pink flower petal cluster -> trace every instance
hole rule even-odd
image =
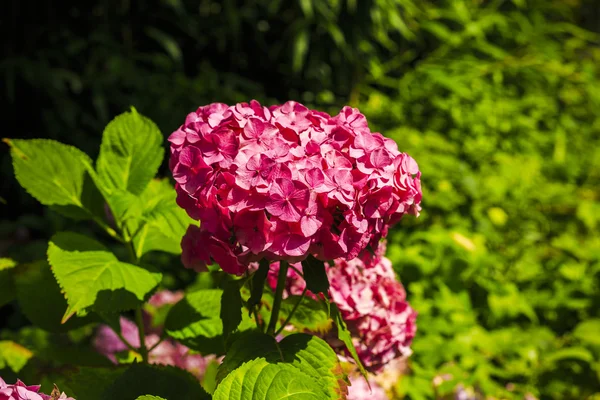
[[[18,380],[15,384],[7,384],[0,376],[0,400],[19,400],[23,399],[40,400],[44,400],[41,394],[38,394],[41,385],[25,385],[22,381]]]
[[[147,325],[147,332],[152,332],[145,335],[145,344],[147,348],[153,348],[149,355],[149,363],[154,364],[171,365],[187,370],[201,380],[208,365],[216,357],[211,355],[205,356],[198,354],[192,354],[187,347],[175,341],[168,339],[155,346],[160,340],[161,329],[152,329]],[[104,355],[116,364],[117,360],[117,353],[128,350],[127,346],[108,325],[100,325],[93,340],[93,345],[98,352]],[[140,347],[139,332],[137,324],[121,316],[120,321],[120,332],[125,340],[136,349]],[[172,304],[180,300],[183,296],[182,292],[161,291],[152,296],[149,303],[158,308],[162,306]],[[143,318],[148,323],[150,318]]]
[[[338,307],[353,337],[353,341],[360,359],[370,372],[380,373],[386,365],[394,360],[411,354],[410,346],[416,332],[416,313],[406,301],[406,293],[401,283],[396,280],[391,261],[380,254],[371,254],[365,251],[357,258],[350,261],[336,259],[333,266],[325,265],[330,284],[329,296]],[[305,286],[305,281],[290,267],[288,274],[288,281],[285,295],[294,295],[301,294]],[[279,263],[273,263],[268,276],[268,283],[273,289],[276,285],[276,278],[279,268]],[[330,343],[334,349],[344,352],[346,348],[335,339],[331,339]]]
[[[52,400],[52,397],[43,393],[38,393],[40,389],[41,385],[25,385],[22,381],[18,380],[15,384],[7,384],[0,376],[0,400]],[[60,395],[59,400],[76,400],[68,396],[64,392]]]
[[[353,259],[369,244],[374,247],[387,233],[389,227],[407,213],[418,215],[421,201],[420,173],[416,162],[405,153],[400,153],[395,142],[369,130],[366,119],[357,109],[345,107],[334,117],[291,101],[279,106],[263,107],[256,101],[229,106],[217,103],[201,107],[187,116],[184,124],[169,137],[171,148],[170,168],[176,181],[177,202],[193,218],[201,221],[201,227],[190,226],[182,242],[182,259],[185,266],[200,271],[214,260],[227,273],[242,274],[250,263],[261,259],[299,261],[311,254],[323,260],[338,258]]]

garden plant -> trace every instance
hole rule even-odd
[[[244,340],[263,355],[240,355],[239,360],[265,358],[267,373],[274,363],[304,377],[306,363],[275,362],[270,349],[295,345],[294,352],[324,342],[322,359],[340,363],[326,391],[348,390],[348,399],[595,400],[600,395],[600,9],[597,0],[90,0],[89,2],[61,1],[32,11],[25,0],[5,0],[10,12],[0,13],[0,29],[6,38],[0,60],[0,118],[8,144],[0,143],[0,373],[3,393],[24,392],[23,385],[41,384],[38,392],[80,399],[135,398],[147,394],[170,399],[193,386],[193,396],[215,395],[231,368],[226,355]],[[399,150],[417,160],[423,194],[420,211],[415,206],[400,221],[386,220],[387,232],[375,223],[372,239],[358,239],[363,220],[341,219],[331,203],[353,211],[343,172],[325,172],[352,156],[352,180],[385,162],[385,156],[360,160],[369,143],[344,144],[344,136],[329,131],[344,157],[324,157],[326,164],[314,169],[314,131],[293,142],[293,116],[306,111],[296,102],[268,115],[263,106],[284,105],[291,99],[307,106],[311,125],[347,124],[362,141],[362,119],[352,119],[354,107],[366,116],[370,130],[395,141]],[[116,264],[133,275],[96,275],[83,285],[71,265],[99,268],[90,258],[77,263],[71,257],[94,254],[105,272]],[[238,135],[223,135],[223,141],[204,140],[232,115],[238,124]],[[382,179],[358,187],[382,200],[390,189]],[[389,203],[359,203],[365,213],[385,213]],[[280,271],[287,268],[285,284],[279,285],[281,300],[273,320]],[[242,125],[244,118],[270,119],[279,134],[255,121]],[[396,154],[392,142],[373,136],[380,149]],[[338,336],[343,321],[356,353]],[[380,323],[394,330],[394,336],[373,334]],[[207,129],[198,105],[211,105]],[[311,335],[311,346],[295,346],[300,335]],[[270,161],[282,157],[285,168],[270,171]],[[281,154],[267,151],[272,143],[286,143]],[[410,160],[393,170],[416,172]],[[234,310],[220,306],[225,291]],[[255,168],[238,177],[238,164]],[[331,200],[324,190],[340,184]],[[320,208],[302,200],[318,197]],[[233,158],[231,145],[245,148]],[[203,180],[216,182],[209,191]],[[270,140],[259,142],[259,131]]]
[[[48,242],[47,258],[22,266],[3,258],[5,294],[13,292],[31,321],[46,329],[68,332],[99,324],[92,346],[107,359],[86,356],[90,348],[71,349],[74,365],[43,377],[78,399],[186,398],[243,399],[333,399],[360,398],[378,384],[368,375],[383,371],[387,365],[408,356],[416,328],[416,314],[384,253],[386,233],[406,214],[419,215],[421,198],[420,175],[416,161],[400,151],[394,141],[370,130],[365,117],[356,109],[345,107],[334,117],[291,100],[280,106],[265,107],[255,101],[229,106],[219,103],[197,108],[170,137],[170,167],[175,183],[154,177],[163,158],[162,135],[155,124],[134,109],[115,118],[105,129],[97,162],[75,148],[52,140],[4,139],[10,147],[17,180],[32,196],[68,218],[95,221],[106,235],[99,240],[78,232],[58,231]],[[185,293],[158,291],[164,276],[143,256],[152,251],[181,252],[181,266],[198,272],[199,282],[183,289]],[[42,399],[67,397],[57,389],[49,396],[17,380],[15,384],[2,383],[1,399],[18,400],[23,393]],[[5,340],[3,359],[17,375],[32,353],[14,341]],[[367,385],[360,393],[352,390],[349,375],[361,375]],[[103,239],[120,243],[121,253],[110,252]],[[26,293],[36,285],[37,296]]]

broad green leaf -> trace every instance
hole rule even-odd
[[[262,298],[263,293],[267,276],[269,271],[270,265],[269,261],[265,259],[261,259],[258,270],[253,274],[251,281],[251,294],[248,300],[248,307],[251,309],[260,303]]]
[[[166,400],[164,398],[152,395],[142,395],[144,396],[140,396],[135,400]]]
[[[34,354],[28,349],[12,341],[4,341],[0,341],[0,370],[7,367],[16,373],[17,373],[27,364],[28,360],[32,358]]]
[[[14,260],[6,258],[0,258],[0,307],[8,303],[14,299],[16,295],[16,293],[12,271],[11,271],[17,264]]]
[[[26,191],[43,204],[49,206],[67,216],[80,219],[93,217],[100,218],[103,214],[103,198],[94,182],[92,163],[88,156],[76,148],[55,141],[43,139],[22,140],[18,139],[3,139],[10,146],[14,169],[16,178]]]
[[[308,290],[316,294],[321,292],[328,298],[329,282],[325,269],[324,262],[317,259],[311,256],[302,262],[302,268],[305,281]]]
[[[211,398],[204,390],[201,386],[199,381],[189,372],[175,367],[140,364],[133,364],[109,386],[103,395],[103,399],[120,400],[129,400],[134,399],[147,393],[152,393],[157,396],[169,399],[187,399],[202,400]]]
[[[218,352],[220,353],[224,352],[223,327],[220,314],[222,290],[217,289],[201,290],[187,294],[184,299],[173,306],[169,313],[165,322],[165,330],[170,336],[191,348],[198,351],[206,353]]]
[[[227,376],[218,386],[213,396],[213,400],[278,400],[282,399],[295,400],[316,400],[333,399],[328,396],[318,380],[311,377],[292,365],[284,363],[272,364],[263,359],[259,358],[246,363]]]
[[[50,266],[46,260],[42,260],[37,262],[20,266],[15,276],[16,289],[16,293],[20,309],[27,318],[38,327],[51,332],[65,332],[90,323],[95,321],[96,319],[90,315],[82,318],[73,318],[62,325],[61,321],[64,311],[68,307],[67,302],[51,270]]]
[[[74,372],[67,373],[63,378],[63,382],[58,385],[65,391],[67,386],[69,390],[67,394],[75,399],[94,400],[106,400],[105,393],[111,385],[115,383],[117,379],[127,371],[128,366],[118,366],[120,367],[104,368],[78,367]]]
[[[332,326],[332,320],[329,318],[327,310],[323,303],[305,296],[296,309],[290,321],[298,331],[308,330],[313,332],[324,333],[330,330]],[[280,312],[280,320],[284,321],[292,310],[300,300],[301,296],[292,295],[283,300]]]
[[[111,121],[104,130],[100,151],[96,165],[99,178],[106,190],[110,193],[116,190],[126,190],[137,195],[141,194],[158,170],[164,154],[162,133],[155,124],[132,108],[130,112],[123,113]]]
[[[138,306],[160,282],[163,276],[159,273],[150,271],[137,265],[120,262],[115,255],[103,249],[102,245],[82,235],[68,232],[63,232],[53,236],[48,249],[48,261],[57,280],[64,292],[68,303],[68,307],[63,318],[63,322],[70,318],[74,313],[82,313],[93,305],[97,311],[115,311],[132,309]]]
[[[287,364],[295,367],[300,372],[314,379],[326,394],[324,398],[337,399],[347,392],[347,381],[335,352],[323,339],[307,334],[294,334],[285,338],[279,343],[271,336],[257,332],[249,332],[241,335],[232,345],[218,370],[217,381],[224,384],[228,376],[232,374],[245,363],[255,359],[263,359],[269,363],[278,365]],[[221,386],[217,386],[217,393]]]
[[[221,304],[220,317],[222,321],[224,337],[227,339],[230,334],[234,332],[242,321],[242,310],[243,304],[240,290],[239,281],[227,281],[226,283],[221,298]]]
[[[173,338],[194,350],[207,354],[224,354],[226,341],[223,335],[223,324],[221,318],[221,302],[223,291],[219,289],[205,289],[186,294],[185,298],[173,306],[169,313],[165,322],[165,331]],[[239,327],[240,331],[253,328],[253,321],[248,317],[244,315]]]
[[[364,378],[367,379],[367,372],[364,367],[358,355],[354,346],[350,332],[347,327],[336,304],[331,302],[330,307],[330,314],[337,328],[338,337],[346,346]]]
[[[168,180],[152,180],[140,198],[143,209],[141,227],[137,226],[138,231],[134,238],[134,243],[138,259],[148,252],[156,250],[176,254],[181,254],[181,240],[190,224],[197,224],[197,222],[188,216],[185,210],[178,206],[176,202],[176,192]]]
[[[222,381],[233,371],[244,363],[262,357],[271,357],[271,354],[277,352],[277,341],[272,336],[256,331],[251,331],[243,334],[235,341],[232,344],[218,369],[217,376],[217,384]],[[280,355],[278,361],[282,361]]]

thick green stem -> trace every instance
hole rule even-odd
[[[140,349],[139,347],[140,354],[144,363],[148,363],[148,350],[145,343],[145,331],[143,321],[142,310],[140,306],[136,310],[136,323],[138,328],[140,344]]]
[[[275,295],[272,312],[267,330],[267,334],[274,335],[280,309],[282,300],[283,293],[287,279],[288,263],[284,261],[280,261],[280,266]]]

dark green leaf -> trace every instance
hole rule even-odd
[[[37,326],[45,330],[53,332],[65,332],[82,326],[98,320],[93,316],[89,315],[82,318],[73,318],[63,324],[61,321],[65,309],[67,309],[67,302],[53,274],[47,261],[43,260],[37,262],[20,266],[15,276],[17,298],[21,310],[28,319]]]
[[[242,310],[243,304],[240,290],[239,281],[228,281],[225,285],[221,298],[221,305],[220,316],[223,326],[223,334],[226,340],[230,334],[234,332],[242,321]]]
[[[250,297],[248,301],[248,307],[251,309],[260,303],[263,293],[267,276],[269,271],[270,265],[269,261],[265,259],[261,259],[258,270],[253,274],[251,282],[251,293]]]
[[[325,269],[324,262],[317,259],[311,256],[302,262],[302,268],[305,281],[308,290],[316,294],[321,292],[328,298],[329,282]]]

